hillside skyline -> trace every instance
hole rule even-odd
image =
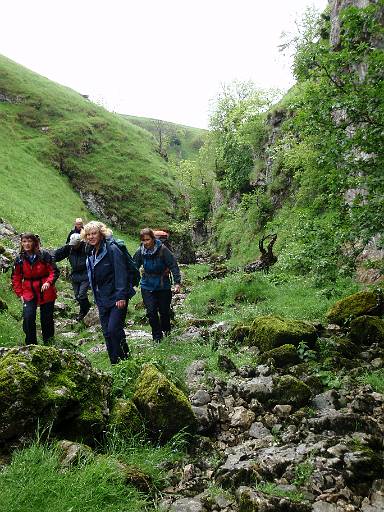
[[[159,119],[194,127],[208,128],[209,101],[218,94],[221,84],[236,80],[251,80],[262,88],[279,88],[285,91],[293,84],[289,58],[278,53],[281,32],[294,32],[294,20],[300,19],[306,7],[312,5],[321,11],[327,6],[327,0],[297,0],[287,3],[280,0],[272,0],[267,4],[245,0],[236,3],[232,0],[188,3],[182,6],[174,0],[168,0],[160,5],[152,0],[147,0],[138,4],[114,0],[107,4],[103,1],[76,3],[72,0],[66,2],[65,7],[42,0],[38,0],[32,4],[24,0],[4,5],[2,15],[7,21],[0,34],[0,53],[37,73],[86,95],[109,110],[123,114]]]

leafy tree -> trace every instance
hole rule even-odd
[[[255,158],[258,154],[265,138],[265,131],[263,123],[263,115],[277,95],[277,91],[264,91],[256,88],[252,82],[241,82],[236,81],[222,86],[222,90],[213,104],[210,120],[210,127],[212,131],[216,156],[216,178],[223,183],[226,188],[232,192],[245,192],[249,186],[249,177],[253,167]]]
[[[379,198],[384,194],[384,182],[382,172],[384,154],[382,140],[384,125],[384,84],[383,80],[384,54],[378,43],[384,36],[384,30],[381,20],[384,2],[381,0],[364,8],[349,7],[340,12],[341,27],[339,40],[334,41],[334,47],[330,46],[329,39],[324,37],[329,34],[329,20],[325,15],[321,24],[317,23],[318,37],[316,42],[311,38],[304,38],[298,48],[295,59],[295,72],[299,81],[309,82],[310,86],[305,88],[299,115],[295,119],[293,125],[303,138],[310,140],[318,155],[317,166],[322,176],[322,187],[316,193],[318,199],[321,192],[324,210],[334,205],[343,213],[354,238],[366,240],[379,231],[384,211],[384,204]],[[306,199],[311,202],[314,190]],[[316,174],[312,168],[312,179]],[[301,177],[309,183],[308,177]]]
[[[214,151],[212,141],[208,135],[205,144],[199,149],[198,157],[194,160],[182,160],[179,164],[176,172],[180,179],[183,190],[188,202],[188,207],[190,212],[189,216],[191,221],[201,220],[206,221],[211,210],[211,205],[213,198],[214,170]]]

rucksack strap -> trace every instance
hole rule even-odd
[[[162,280],[165,275],[169,279],[171,286],[173,283],[173,277],[167,265],[163,272],[162,276]],[[163,261],[166,265],[166,262],[164,256],[164,252],[166,252],[166,248],[169,251],[163,243],[162,244],[159,251],[159,255],[163,260]]]

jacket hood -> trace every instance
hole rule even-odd
[[[141,244],[141,253],[144,255],[154,255],[160,248],[163,245],[161,241],[157,239],[155,239],[155,244],[154,248],[149,250],[145,248],[143,244]]]

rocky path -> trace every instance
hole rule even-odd
[[[211,375],[204,360],[196,360],[187,368],[186,381],[189,391],[189,400],[198,423],[198,433],[184,462],[177,466],[165,467],[170,485],[160,493],[159,510],[174,512],[384,512],[383,436],[384,432],[384,395],[361,383],[358,378],[363,373],[383,369],[384,342],[379,336],[374,342],[367,334],[355,354],[344,352],[337,379],[324,383],[308,364],[295,353],[293,357],[266,357],[262,365],[256,349],[253,365],[238,367],[225,355],[230,326],[188,318],[187,326],[178,339],[182,342],[207,339],[215,341],[222,378]],[[86,318],[86,337],[79,337],[76,322],[67,316],[66,305],[57,306],[57,328],[61,338],[79,346],[91,343],[90,352],[105,351],[96,311],[92,310]],[[152,343],[148,332],[128,324],[126,335],[144,350]],[[328,329],[326,336],[335,336],[335,330]],[[240,350],[253,351],[254,347],[244,346]],[[180,305],[185,297],[181,295],[177,299]],[[11,228],[7,225],[6,229],[13,237]]]

